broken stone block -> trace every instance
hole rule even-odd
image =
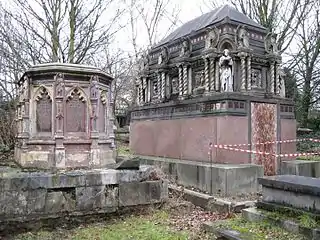
[[[45,212],[48,213],[72,212],[75,208],[75,200],[72,192],[67,193],[67,192],[58,191],[54,191],[52,192],[48,192],[46,197],[45,208]]]
[[[167,198],[166,193],[167,195],[168,191],[163,189],[168,188],[167,182],[159,181],[151,181],[131,183],[125,183],[119,184],[119,206],[130,206],[143,205],[153,203],[158,203]]]
[[[127,159],[125,158],[120,161],[114,164],[107,165],[107,168],[111,169],[122,170],[139,170],[140,165],[140,161],[137,159]]]
[[[76,190],[76,208],[77,210],[86,211],[90,211],[98,209],[101,209],[105,207],[105,186],[94,186],[92,187],[77,187]]]
[[[28,194],[27,201],[27,212],[28,214],[32,214],[36,213],[43,212],[45,207],[47,190],[45,189],[39,189],[35,190],[30,190]]]

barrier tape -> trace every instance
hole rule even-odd
[[[320,139],[307,138],[305,139],[299,139],[287,140],[271,141],[259,143],[255,143],[251,144],[250,143],[246,144],[224,144],[223,146],[229,147],[233,147],[248,146],[266,145],[268,144],[285,143],[301,142],[308,141],[315,142],[319,142],[320,144]]]
[[[237,148],[229,147],[225,145],[213,145],[214,148],[223,149],[232,151],[248,153],[252,153],[262,155],[271,155],[277,157],[292,157],[307,156],[311,156],[320,155],[320,152],[310,153],[297,153],[279,154],[271,153],[260,151],[250,150]]]

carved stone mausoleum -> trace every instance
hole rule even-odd
[[[26,71],[18,83],[19,101],[17,113],[18,141],[15,150],[15,159],[24,167],[32,167],[48,169],[81,168],[92,168],[101,167],[115,162],[114,125],[112,92],[110,87],[113,78],[97,68],[82,65],[53,63],[37,65]]]
[[[139,77],[137,81],[138,105],[132,112],[131,118],[130,139],[131,149],[138,155],[162,157],[200,161],[208,161],[209,144],[245,144],[240,148],[275,153],[290,153],[296,150],[295,143],[263,145],[250,145],[259,142],[264,142],[296,138],[296,123],[294,115],[293,101],[285,97],[285,89],[280,55],[276,42],[276,34],[268,33],[265,28],[247,17],[230,6],[225,5],[186,23],[150,49],[148,53],[142,56]],[[278,168],[276,159],[271,156],[269,160],[263,159],[261,155],[250,154],[220,149],[213,149],[213,161],[220,163],[265,163],[269,161],[269,168],[264,170],[273,172]]]

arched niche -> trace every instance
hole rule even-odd
[[[72,89],[67,96],[66,101],[65,107],[66,113],[65,112],[66,117],[65,120],[66,132],[83,133],[87,132],[88,114],[88,107],[87,98],[84,92],[81,88],[77,87],[73,89]]]
[[[52,131],[52,99],[47,88],[43,86],[40,86],[35,95],[35,119],[36,131],[40,133],[47,133]]]
[[[234,51],[236,48],[235,44],[231,39],[227,38],[223,38],[219,43],[218,48],[218,50],[222,52],[225,49],[227,49],[231,51]]]

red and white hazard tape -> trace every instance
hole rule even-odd
[[[320,152],[310,153],[298,153],[280,154],[271,153],[260,151],[251,150],[235,148],[229,147],[225,145],[213,145],[214,148],[223,149],[238,152],[250,153],[262,155],[271,155],[277,157],[292,157],[307,156],[311,156],[320,155]]]
[[[250,144],[251,143],[239,144],[224,144],[223,146],[229,147],[233,147],[248,146],[266,145],[270,144],[285,143],[302,142],[307,141],[316,142],[320,142],[320,139],[307,138],[305,139],[296,139],[288,140],[272,141],[264,142],[260,143],[256,143]]]

